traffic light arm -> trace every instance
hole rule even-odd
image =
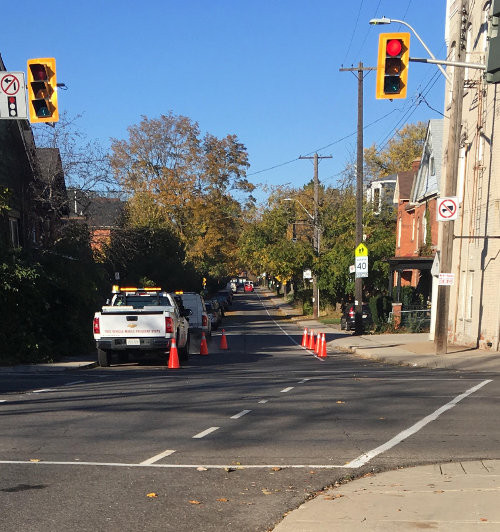
[[[486,70],[486,65],[482,64],[462,62],[450,61],[433,59],[419,58],[411,58],[410,56],[409,61],[412,62],[418,62],[434,64],[440,65],[444,65],[458,67],[462,67],[481,70]]]

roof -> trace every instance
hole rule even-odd
[[[412,203],[418,203],[430,197],[439,195],[443,152],[443,141],[444,123],[443,119],[434,119],[429,120],[426,137],[423,148],[420,167],[418,171],[410,197]]]
[[[88,209],[88,221],[89,225],[95,228],[114,227],[118,225],[124,209],[124,202],[117,198],[109,198],[96,196],[90,199],[90,203]]]
[[[93,228],[107,228],[116,227],[119,223],[124,211],[125,202],[118,197],[114,196],[105,196],[106,192],[87,191],[71,187],[68,191],[68,199],[72,218],[83,216],[87,219],[89,225]]]
[[[407,201],[410,199],[410,195],[412,188],[413,183],[416,173],[413,170],[398,172],[397,177],[396,188],[394,196],[394,203],[398,203],[400,201]]]

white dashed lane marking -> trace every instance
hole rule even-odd
[[[219,429],[221,427],[211,427],[197,434],[192,437],[194,439],[198,439],[202,438],[211,433]]]
[[[175,450],[167,450],[154,456],[140,463],[142,465],[150,465],[158,461],[167,456],[169,456],[174,453],[175,453]]]
[[[244,410],[230,417],[230,419],[238,419],[251,412],[251,410]]]

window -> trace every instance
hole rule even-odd
[[[417,229],[415,247],[415,251],[418,252],[419,247],[419,243],[420,225],[420,218],[418,218],[417,225]]]
[[[425,211],[422,220],[422,236],[423,244],[425,245],[427,242],[427,211]]]
[[[375,188],[373,191],[373,206],[376,213],[380,212],[380,188]]]
[[[412,219],[412,235],[411,240],[414,241],[415,239],[415,222],[416,224],[415,216],[413,216]]]
[[[398,219],[398,240],[397,247],[400,248],[401,246],[402,225],[402,221],[401,214]]]
[[[435,175],[435,161],[433,156],[431,156],[430,159],[430,175],[433,176]]]
[[[19,220],[16,218],[9,218],[10,239],[13,246],[14,247],[19,247],[20,244],[19,239]]]

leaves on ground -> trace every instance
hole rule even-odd
[[[148,493],[147,496],[147,497],[152,498],[157,498],[158,496],[158,494],[154,492],[150,492],[152,493]]]
[[[196,500],[189,500],[189,503],[195,505],[201,505],[202,503],[200,501]]]
[[[343,495],[341,494],[332,494],[330,495],[325,495],[323,498],[326,500],[332,500],[337,499],[343,497]]]
[[[219,498],[217,499],[216,500],[216,501],[221,502],[227,502],[230,500],[226,498]]]

